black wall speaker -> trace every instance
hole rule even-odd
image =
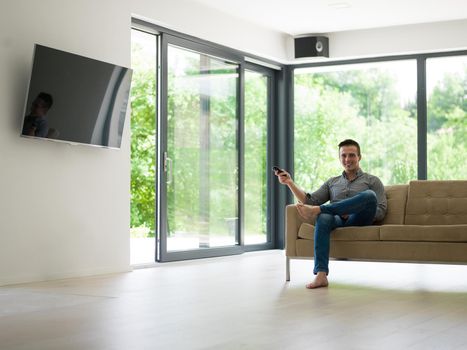
[[[329,41],[328,37],[320,36],[307,36],[307,37],[294,38],[295,46],[295,58],[314,57],[329,57]]]

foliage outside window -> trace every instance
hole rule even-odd
[[[172,162],[172,170],[167,188],[168,218],[168,250],[184,250],[236,244],[236,223],[238,219],[238,149],[237,145],[238,133],[237,99],[238,83],[238,65],[202,54],[170,45],[168,49],[168,155]]]
[[[131,222],[131,237],[154,237],[155,223],[155,155],[156,150],[155,143],[156,132],[155,127],[156,109],[156,40],[155,36],[132,29],[132,61],[133,75],[131,93]]]
[[[265,243],[267,240],[267,177],[266,173],[267,153],[267,128],[268,106],[268,77],[260,73],[249,71],[245,71],[245,121],[244,125],[245,143],[244,151],[245,175],[244,195],[245,217],[245,244],[250,244]]]
[[[416,76],[416,65],[414,61],[404,61],[311,68],[296,69],[294,79],[295,142],[294,146],[295,180],[306,189],[315,190],[330,177],[339,175],[342,171],[338,158],[337,144],[348,137],[360,142],[362,154],[361,166],[363,170],[381,178],[384,184],[406,183],[417,177],[417,151]]]
[[[428,163],[427,167],[428,179],[446,180],[467,179],[467,163],[464,158],[467,153],[467,56],[435,58],[427,60],[427,103],[428,125],[427,129]]]

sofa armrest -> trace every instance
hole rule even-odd
[[[300,227],[305,221],[299,214],[297,210],[296,205],[287,205],[286,210],[286,222],[285,226],[286,226],[285,230],[286,238],[286,256],[289,257],[297,256],[296,251],[296,241],[298,238],[298,234]]]
[[[298,212],[296,205],[288,205],[286,208],[285,228],[286,242],[286,281],[290,281],[290,258],[297,257],[296,242],[299,238],[298,236],[301,225],[306,222],[305,220]],[[314,224],[315,218],[309,223]]]

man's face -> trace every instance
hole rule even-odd
[[[362,156],[358,155],[358,151],[357,147],[352,145],[347,145],[349,146],[342,146],[339,150],[340,161],[345,171],[355,171],[359,169],[359,162]]]

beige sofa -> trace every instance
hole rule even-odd
[[[407,185],[394,185],[385,187],[388,204],[387,214],[383,221],[372,226],[336,228],[331,234],[330,258],[339,259],[371,260],[380,261],[457,263],[467,263],[467,180],[447,181],[420,181],[412,181]],[[286,280],[290,281],[290,259],[313,258],[314,230],[313,223],[306,223],[298,213],[294,204],[286,207]]]

